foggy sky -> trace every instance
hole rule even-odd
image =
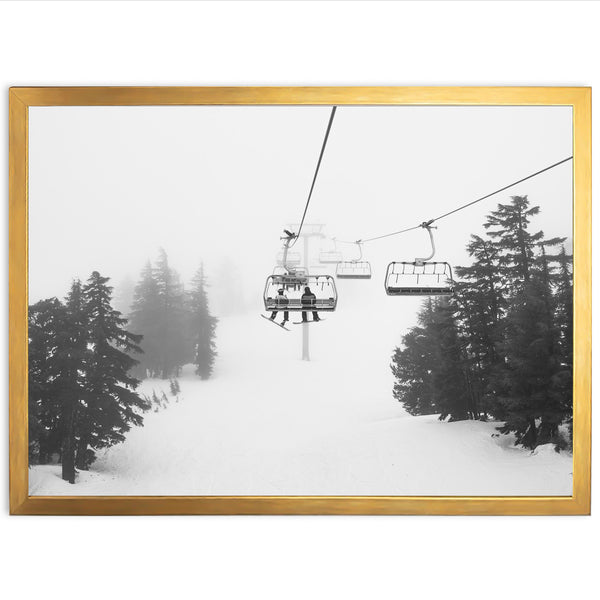
[[[146,260],[156,258],[158,247],[165,247],[173,267],[188,281],[203,259],[210,277],[225,258],[233,260],[241,272],[240,295],[251,299],[260,311],[263,282],[273,268],[282,228],[301,217],[330,113],[330,107],[34,107],[30,108],[29,233],[29,302],[52,296],[64,297],[74,276],[85,279],[96,269],[117,284],[128,275],[136,279]],[[346,240],[365,238],[416,225],[572,155],[572,116],[570,107],[343,107],[338,108],[306,221],[326,224],[327,234]],[[482,233],[484,216],[511,196],[528,194],[532,203],[541,206],[541,215],[533,220],[532,229],[543,229],[547,236],[572,236],[572,162],[568,163],[437,223],[435,259],[468,265],[465,247],[470,233]],[[361,298],[379,298],[383,293],[384,268],[391,260],[410,260],[428,254],[428,234],[421,230],[365,245],[365,257],[372,262],[374,277],[370,282],[350,282],[348,290],[360,289]],[[353,248],[341,247],[352,258]]]

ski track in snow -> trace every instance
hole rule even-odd
[[[442,423],[434,416],[410,417],[391,396],[393,381],[389,366],[392,351],[406,328],[388,300],[365,319],[365,312],[350,308],[327,317],[327,322],[310,326],[312,361],[300,361],[302,328],[298,326],[288,333],[265,322],[256,314],[221,319],[216,336],[219,354],[213,379],[200,382],[188,365],[180,379],[181,395],[178,403],[169,394],[169,381],[145,380],[140,388],[141,393],[166,392],[171,404],[157,413],[145,413],[145,426],[131,429],[123,443],[101,451],[89,472],[80,472],[75,486],[60,480],[60,465],[33,466],[30,470],[30,495],[526,495],[572,495],[572,455],[558,454],[548,445],[533,452],[513,447],[511,437],[492,437],[497,423],[470,422]]]

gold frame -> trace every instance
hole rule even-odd
[[[18,87],[9,89],[9,395],[10,514],[112,515],[153,514],[376,514],[529,515],[590,514],[591,444],[591,89],[582,87],[42,87]],[[165,496],[28,496],[27,312],[28,300],[28,110],[30,106],[169,105],[333,105],[561,105],[573,108],[574,240],[574,412],[573,495],[566,497],[502,497],[290,496]]]

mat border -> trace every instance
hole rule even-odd
[[[259,514],[325,514],[548,515],[590,515],[591,469],[591,88],[585,87],[12,87],[9,91],[9,393],[10,513],[25,515]],[[574,284],[574,414],[573,495],[568,497],[526,497],[504,496],[469,497],[337,496],[28,496],[27,316],[28,288],[28,110],[33,106],[276,105],[334,105],[538,105],[572,106],[573,112]]]

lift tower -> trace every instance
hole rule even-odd
[[[299,237],[303,240],[303,265],[309,273],[310,244],[310,240],[314,238],[322,238],[326,236],[323,233],[324,224],[312,224],[304,223]],[[310,361],[309,340],[309,325],[306,323],[302,323],[302,360]],[[297,231],[300,224],[290,224],[286,227],[291,231]]]

